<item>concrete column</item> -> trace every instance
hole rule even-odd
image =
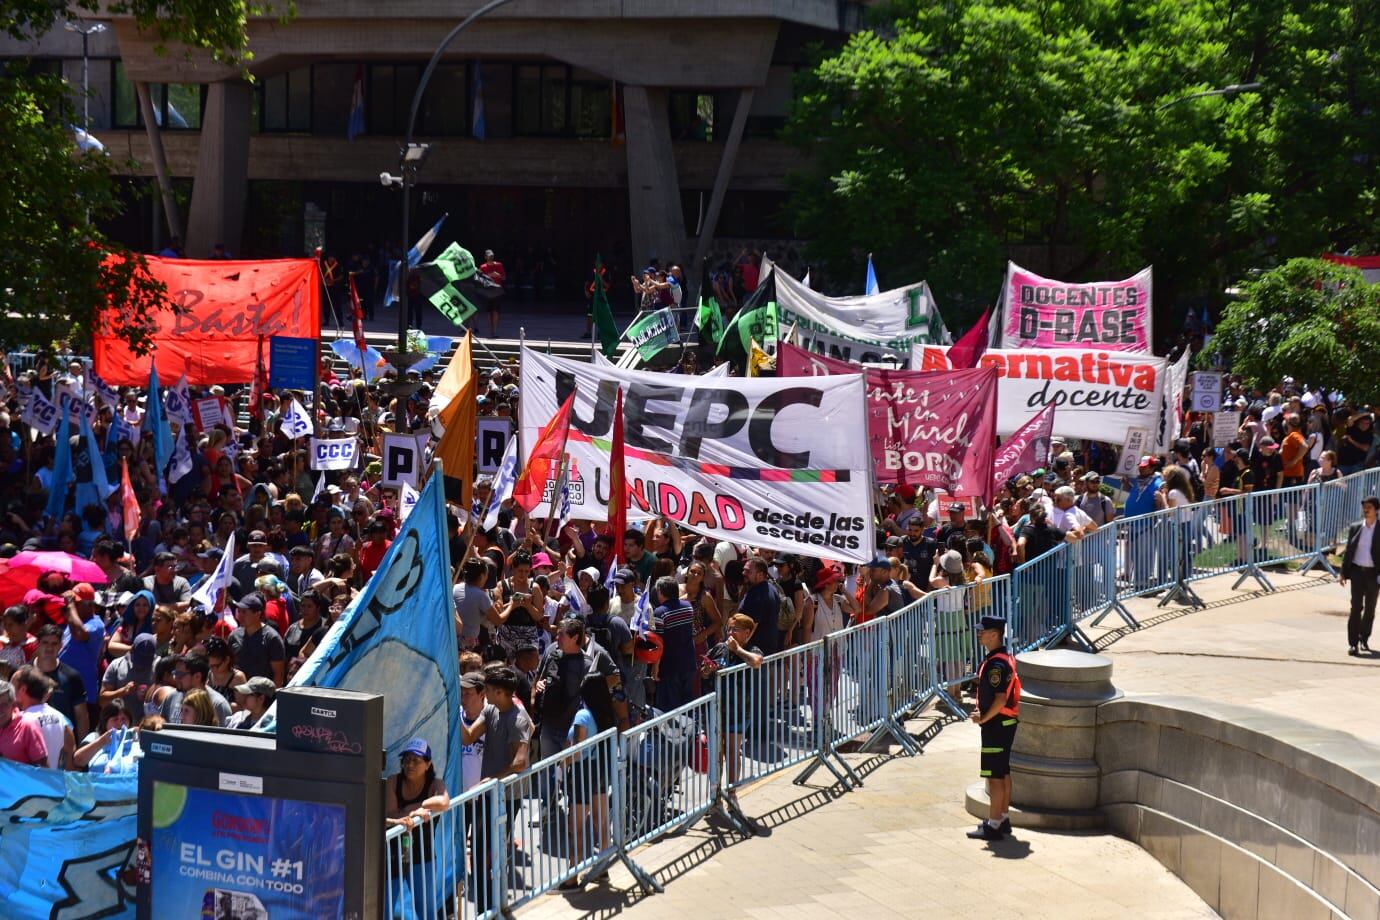
[[[695,247],[692,263],[684,267],[686,286],[684,306],[698,305],[700,283],[705,271],[704,263],[717,228],[717,222],[729,182],[732,176],[738,150],[755,93],[754,87],[747,87],[740,91],[732,122],[724,146],[706,214]]]
[[[238,79],[210,84],[203,116],[197,167],[187,228],[186,253],[190,258],[205,259],[217,242],[223,243],[234,256],[239,257],[247,193],[248,153],[250,133],[251,87]]]
[[[678,179],[671,142],[667,89],[627,85],[623,89],[632,244],[631,263],[634,269],[640,268],[653,255],[664,265],[680,263],[689,275],[690,267],[685,264],[686,242]]]

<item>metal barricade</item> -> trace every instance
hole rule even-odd
[[[1118,520],[1117,577],[1117,600],[1165,591],[1176,583],[1175,570],[1176,530],[1173,517],[1174,509],[1165,509],[1151,514]]]
[[[387,898],[384,907],[384,920],[421,920],[425,918],[459,918],[477,920],[501,915],[500,895],[491,880],[502,877],[503,853],[500,847],[494,860],[488,860],[484,841],[498,839],[501,832],[501,785],[492,779],[452,800],[448,809],[413,829],[395,825],[387,830],[385,872]]]
[[[846,781],[838,768],[825,758],[823,751],[824,705],[824,640],[819,640],[765,658],[759,669],[745,664],[722,670],[716,677],[716,691],[719,696],[724,765],[723,788],[728,792],[784,769],[812,760],[826,767],[842,782]],[[809,770],[795,781],[802,782],[809,776]]]
[[[619,739],[615,729],[610,729],[535,763],[526,773],[503,779],[504,827],[490,845],[505,847],[509,879],[497,879],[505,909],[511,910],[596,867],[603,870],[613,859],[621,858],[643,885],[651,884],[649,878],[634,866],[619,846],[613,816],[624,814],[620,774]]]
[[[825,663],[825,746],[838,758],[841,745],[864,734],[872,735],[861,750],[866,751],[889,734],[907,753],[918,753],[918,749],[901,726],[894,721],[890,704],[891,666],[890,639],[893,622],[892,616],[885,616],[828,635],[825,639],[824,659]],[[852,783],[861,786],[861,781],[847,764],[839,758]]]
[[[690,823],[707,813],[718,801],[720,776],[720,728],[719,695],[710,693],[671,712],[660,714],[628,731],[621,739],[623,800],[621,847],[628,850]]]
[[[1012,574],[1013,591],[1008,610],[1008,646],[1015,653],[1055,641],[1066,629],[1071,614],[1071,545],[1063,544],[1017,567]]]
[[[1086,536],[1070,547],[1071,600],[1066,630],[1072,640],[1090,650],[1093,644],[1082,632],[1078,621],[1094,615],[1093,625],[1098,625],[1107,614],[1115,613],[1129,626],[1135,627],[1139,624],[1117,597],[1117,569],[1118,531],[1117,522],[1112,522]]]
[[[932,631],[927,619],[934,604],[922,598],[902,610],[890,615],[889,641],[890,661],[890,714],[895,724],[902,724],[937,694],[933,675],[933,654]],[[826,686],[824,695],[829,696],[830,688]]]
[[[1315,540],[1310,533],[1312,524],[1308,510],[1307,499],[1311,486],[1295,486],[1289,488],[1251,493],[1249,498],[1253,506],[1255,533],[1253,560],[1257,565],[1275,565],[1312,556],[1315,552]]]

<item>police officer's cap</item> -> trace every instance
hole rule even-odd
[[[983,616],[975,626],[975,631],[996,630],[1004,633],[1007,623],[1005,617],[995,616]]]

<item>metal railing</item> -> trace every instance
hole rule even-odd
[[[1018,566],[1013,573],[932,592],[899,611],[765,658],[759,668],[739,664],[715,674],[711,692],[671,712],[657,714],[621,735],[611,729],[548,757],[521,774],[471,788],[421,829],[390,828],[387,837],[387,913],[390,918],[495,917],[575,879],[597,878],[620,860],[645,891],[661,886],[630,857],[635,850],[717,811],[747,834],[756,828],[739,807],[736,790],[802,764],[798,784],[824,766],[845,789],[862,783],[843,755],[845,745],[861,739],[864,752],[889,739],[904,754],[916,752],[919,744],[903,729],[904,721],[932,701],[965,717],[958,688],[973,679],[982,654],[974,629],[985,614],[1007,619],[1010,645],[1015,652],[1067,641],[1091,648],[1084,628],[1115,614],[1133,629],[1139,625],[1123,601],[1150,594],[1199,605],[1193,582],[1232,573],[1272,591],[1267,569],[1286,564],[1333,569],[1325,556],[1342,542],[1364,496],[1380,493],[1380,470],[1368,470],[1336,481],[1218,499],[1111,523]]]

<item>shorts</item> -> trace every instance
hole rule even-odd
[[[984,778],[997,779],[1004,778],[1009,775],[1011,750],[1019,720],[1013,717],[999,716],[981,726],[981,739],[980,776]]]
[[[596,796],[609,794],[611,783],[611,772],[604,753],[604,748],[600,746],[592,750],[587,750],[582,758],[567,765],[567,771],[563,781],[568,801],[574,805],[589,805]]]

